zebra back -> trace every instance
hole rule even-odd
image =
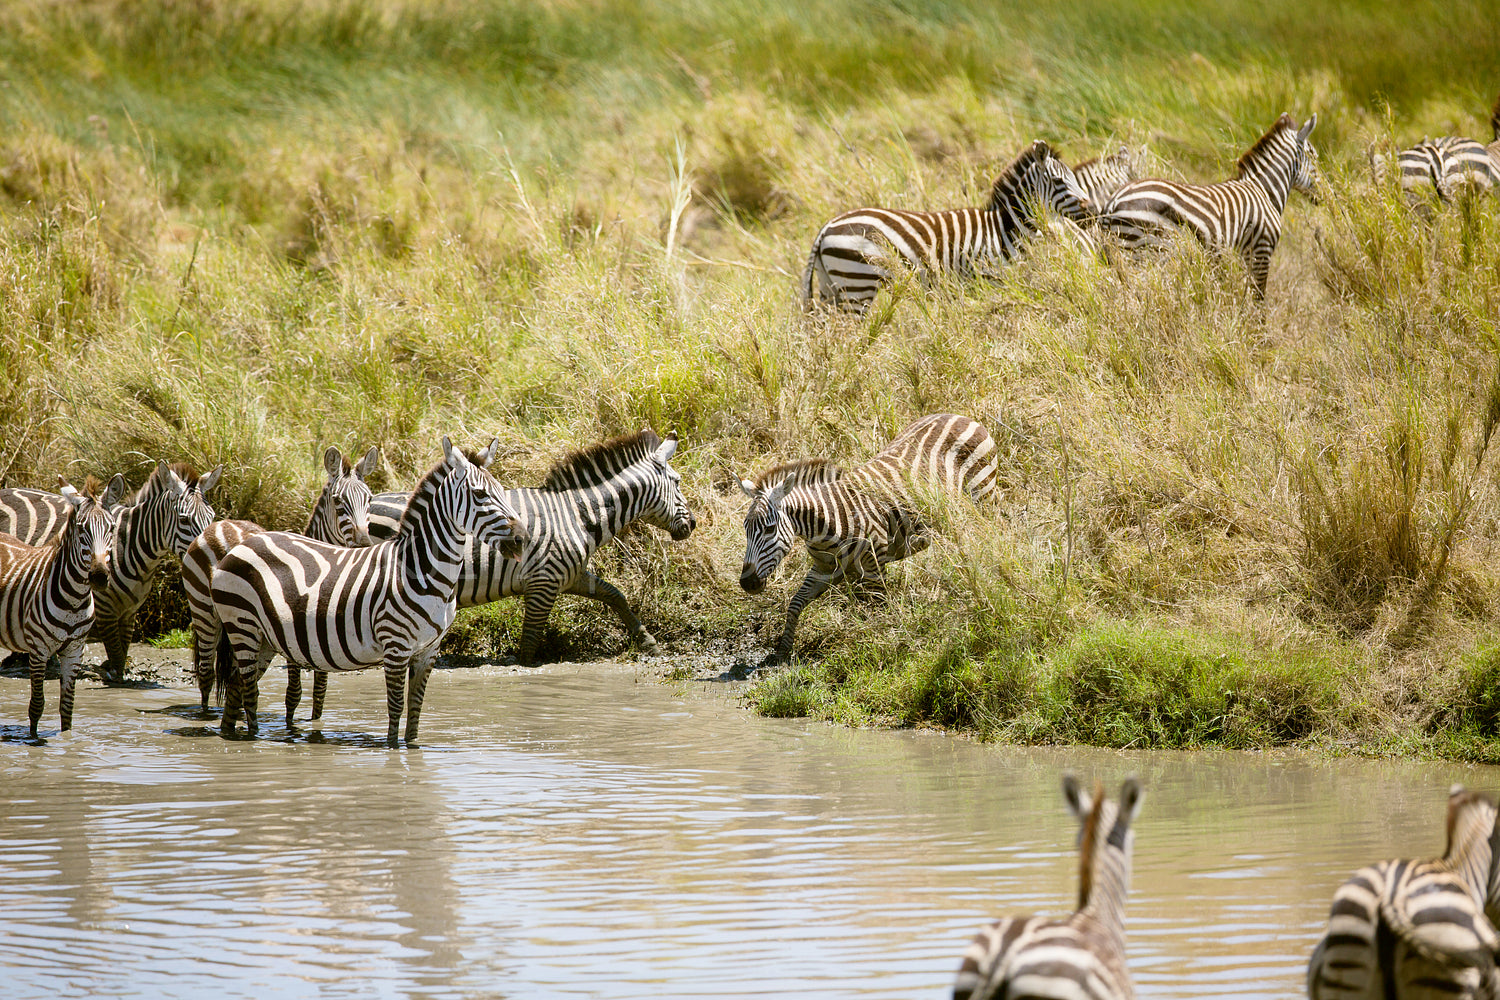
[[[0,488],[0,531],[12,535],[27,545],[40,545],[61,533],[73,507],[64,493],[55,493],[29,488]],[[99,495],[98,505],[107,511],[114,512],[123,498],[126,488],[124,477],[117,473],[109,482],[102,495],[98,494],[98,481],[91,476],[86,480],[84,492],[91,496]],[[76,497],[79,491],[66,487]]]
[[[1488,797],[1454,786],[1450,793],[1447,814],[1447,845],[1443,856],[1435,859],[1382,861],[1359,870],[1336,890],[1329,914],[1328,929],[1315,948],[1308,967],[1307,986],[1311,1000],[1347,1000],[1375,996],[1411,999],[1478,995],[1482,984],[1499,987],[1494,961],[1500,940],[1483,909],[1492,878],[1496,808]]]
[[[981,930],[964,954],[954,986],[954,1000],[987,1000],[998,997],[1067,997],[1082,1000],[1127,1000],[1135,995],[1124,956],[1123,912],[1129,879],[1134,820],[1138,813],[1142,795],[1138,780],[1126,778],[1117,801],[1106,800],[1101,783],[1089,795],[1071,774],[1064,777],[1064,796],[1079,826],[1079,908],[1069,917],[1058,919],[1035,917],[1002,919]]]
[[[910,487],[917,484],[953,495],[966,494],[977,502],[991,496],[997,484],[997,459],[995,443],[984,425],[967,416],[955,414],[933,414],[916,420],[901,431],[882,451],[849,473],[849,479],[906,503],[914,501]]]

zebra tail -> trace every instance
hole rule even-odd
[[[215,664],[215,697],[221,705],[224,705],[228,689],[234,682],[235,663],[232,646],[226,633],[221,633],[216,649]]]
[[[818,247],[816,242],[809,256],[802,276],[800,292],[803,311],[810,312],[813,308],[813,284],[815,272],[819,267],[819,256]]]

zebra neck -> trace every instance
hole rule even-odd
[[[157,495],[121,512],[111,553],[110,576],[115,581],[130,584],[145,580],[166,558],[170,525],[170,497]]]
[[[577,515],[584,526],[601,546],[609,541],[627,526],[639,517],[644,507],[647,494],[647,484],[632,476],[622,473],[596,486],[578,488],[568,491]]]
[[[1092,878],[1092,890],[1086,903],[1080,908],[1080,912],[1089,916],[1122,941],[1124,933],[1124,915],[1129,875],[1128,867],[1115,858],[1114,863],[1107,862],[1098,866]]]
[[[46,574],[49,592],[67,596],[67,605],[79,605],[90,593],[90,584],[88,570],[88,559],[78,551],[74,529],[69,529],[59,540],[57,551],[52,554],[51,563]]]
[[[404,576],[419,592],[453,601],[462,564],[464,535],[451,524],[441,509],[445,506],[440,495],[448,480],[435,484],[429,477],[412,498],[393,544]]]
[[[1292,166],[1289,151],[1273,147],[1260,156],[1245,164],[1241,172],[1241,179],[1251,181],[1264,190],[1278,213],[1283,212],[1289,195]]]
[[[332,488],[330,483],[323,490],[311,513],[309,522],[303,533],[307,537],[330,543],[337,543],[336,521],[333,512]]]

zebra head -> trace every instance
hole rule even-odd
[[[369,510],[373,494],[365,480],[378,464],[379,446],[372,446],[357,465],[352,465],[337,447],[331,446],[324,452],[324,467],[329,479],[314,509],[307,534],[350,547],[364,547],[371,544],[369,529]],[[321,525],[317,534],[313,529],[314,525]]]
[[[1091,202],[1088,192],[1080,182],[1073,170],[1054,152],[1045,140],[1037,139],[1016,162],[1011,169],[1020,168],[1019,193],[1022,198],[1029,198],[1074,222],[1088,222],[1098,214],[1098,206]]]
[[[86,568],[90,585],[93,590],[102,590],[108,585],[111,553],[117,525],[117,518],[113,510],[105,506],[104,498],[95,498],[91,484],[86,485],[85,492],[81,493],[66,483],[62,495],[71,507],[71,520],[62,537],[61,543],[69,559]]]
[[[1100,212],[1117,190],[1138,178],[1135,162],[1129,147],[1122,144],[1114,153],[1087,161],[1074,168],[1074,174],[1079,184],[1084,190],[1090,205]]]
[[[450,471],[445,487],[450,483],[456,501],[453,519],[455,526],[463,533],[473,535],[478,542],[492,546],[507,558],[519,558],[530,535],[523,518],[505,497],[503,489],[484,467],[467,459],[461,450],[454,448],[449,438],[445,436],[442,440],[446,463]]]
[[[1122,922],[1125,895],[1128,890],[1133,842],[1133,823],[1139,811],[1143,793],[1138,779],[1133,776],[1125,778],[1117,801],[1110,801],[1104,796],[1102,783],[1097,783],[1092,794],[1084,790],[1074,775],[1066,774],[1063,780],[1064,795],[1069,809],[1080,824],[1080,909],[1094,904],[1096,910],[1105,909],[1104,917],[1117,925]]]
[[[222,464],[203,476],[187,463],[169,464],[161,459],[146,483],[127,506],[134,507],[135,516],[144,516],[163,531],[164,547],[181,556],[214,518],[214,511],[203,495],[216,485],[222,473]]]
[[[1290,183],[1291,189],[1303,192],[1314,204],[1318,204],[1320,200],[1318,189],[1320,185],[1318,166],[1318,151],[1307,139],[1317,122],[1317,116],[1315,112],[1298,130],[1295,135],[1295,145],[1293,153],[1293,170]]]
[[[782,515],[782,503],[795,478],[789,475],[778,479],[772,484],[758,485],[748,480],[740,481],[740,488],[752,501],[744,522],[746,545],[740,579],[741,588],[747,593],[756,594],[763,590],[770,576],[789,551],[795,539],[795,528],[790,519]]]
[[[696,527],[696,519],[689,509],[681,490],[681,476],[669,463],[678,446],[677,434],[672,430],[651,455],[654,479],[653,488],[647,491],[647,504],[640,516],[645,522],[668,532],[674,541],[685,540]]]

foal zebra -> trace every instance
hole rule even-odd
[[[777,466],[762,473],[755,481],[741,480],[740,488],[752,501],[745,518],[746,547],[739,583],[748,594],[759,594],[798,536],[804,539],[813,566],[789,603],[785,624],[774,654],[779,660],[791,657],[798,620],[804,608],[839,580],[852,579],[864,592],[882,593],[885,564],[923,551],[931,542],[915,511],[922,505],[911,489],[917,485],[956,495],[962,491],[977,501],[992,495],[996,480],[995,444],[985,427],[968,417],[941,413],[916,420],[870,461],[847,474],[827,460],[806,460]]]
[[[1123,185],[1100,212],[1099,225],[1120,235],[1126,247],[1163,244],[1162,234],[1178,226],[1188,229],[1209,249],[1238,251],[1248,267],[1251,287],[1257,300],[1264,300],[1270,260],[1280,239],[1282,217],[1290,191],[1298,190],[1315,199],[1318,180],[1317,151],[1307,139],[1318,119],[1315,114],[1301,127],[1286,113],[1238,161],[1236,178],[1209,185],[1186,184],[1159,179],[1142,179]]]
[[[527,529],[486,470],[470,462],[444,438],[444,458],[416,486],[393,540],[363,548],[343,548],[284,532],[255,533],[225,554],[212,575],[211,595],[234,656],[233,672],[237,674],[248,734],[257,733],[258,677],[274,649],[292,664],[323,671],[385,668],[389,745],[396,745],[408,674],[411,681],[406,730],[407,744],[415,743],[426,683],[442,637],[453,620],[465,534],[512,553],[528,539]],[[231,736],[235,722],[227,704],[220,730]]]
[[[697,525],[682,493],[680,475],[669,463],[679,445],[674,431],[664,440],[648,428],[576,451],[553,466],[539,488],[506,490],[505,501],[519,511],[530,537],[518,560],[503,559],[481,539],[471,539],[465,546],[457,593],[458,608],[470,607],[517,595],[525,596],[525,617],[516,660],[526,666],[533,662],[549,615],[560,593],[591,598],[610,607],[625,626],[635,644],[649,651],[656,648],[656,641],[637,618],[623,592],[587,569],[593,553],[638,519],[666,531],[675,542],[686,539]],[[381,493],[371,504],[371,535],[387,538],[404,507],[404,497]],[[493,441],[476,459],[487,466],[499,441]]]
[[[211,523],[190,546],[182,559],[182,580],[190,610],[194,640],[194,665],[201,696],[201,706],[205,712],[216,675],[215,656],[222,630],[215,613],[210,587],[212,572],[226,553],[251,535],[266,530],[251,521],[225,520]],[[336,545],[359,547],[371,545],[368,527],[368,512],[372,493],[364,481],[378,463],[379,447],[371,447],[356,467],[335,447],[329,447],[324,453],[324,468],[329,478],[313,508],[309,522],[303,533],[306,537]],[[301,669],[290,664],[286,694],[287,723],[290,727],[301,693]],[[312,719],[320,718],[326,691],[327,673],[315,672]]]
[[[1045,205],[1073,222],[1087,221],[1095,212],[1072,170],[1041,140],[1036,140],[1007,167],[994,184],[987,207],[928,212],[866,207],[841,214],[825,224],[815,238],[800,284],[804,309],[813,307],[815,287],[818,301],[831,301],[840,308],[862,314],[883,284],[889,282],[897,259],[924,277],[945,269],[965,276],[991,261],[1009,261],[1019,256],[1025,239],[1039,230],[1038,207]]]
[[[1124,911],[1129,884],[1134,824],[1143,796],[1137,779],[1128,777],[1121,787],[1118,803],[1106,800],[1100,783],[1090,797],[1071,774],[1064,777],[1064,793],[1070,810],[1080,824],[1079,844],[1080,870],[1079,908],[1069,917],[1060,919],[1037,917],[1004,918],[981,930],[965,953],[954,985],[953,1000],[985,1000],[1022,997],[1032,1000],[1127,1000],[1135,996],[1124,953]]]
[[[43,683],[48,659],[55,654],[60,662],[60,729],[71,729],[75,679],[85,639],[94,616],[94,589],[106,579],[115,531],[115,516],[87,491],[65,495],[69,513],[64,517],[62,534],[46,545],[32,546],[0,533],[0,646],[29,656],[30,696],[28,711],[30,736],[35,739],[44,705]]]
[[[1074,175],[1086,194],[1089,203],[1097,208],[1106,205],[1118,189],[1137,179],[1135,164],[1128,146],[1122,145],[1114,153],[1086,161],[1073,168]]]
[[[1447,815],[1447,846],[1441,859],[1383,861],[1357,871],[1335,891],[1327,932],[1315,948],[1306,974],[1309,1000],[1452,1000],[1500,997],[1500,974],[1495,969],[1500,940],[1491,922],[1500,903],[1496,867],[1496,806],[1489,797],[1454,786],[1450,792]]]

